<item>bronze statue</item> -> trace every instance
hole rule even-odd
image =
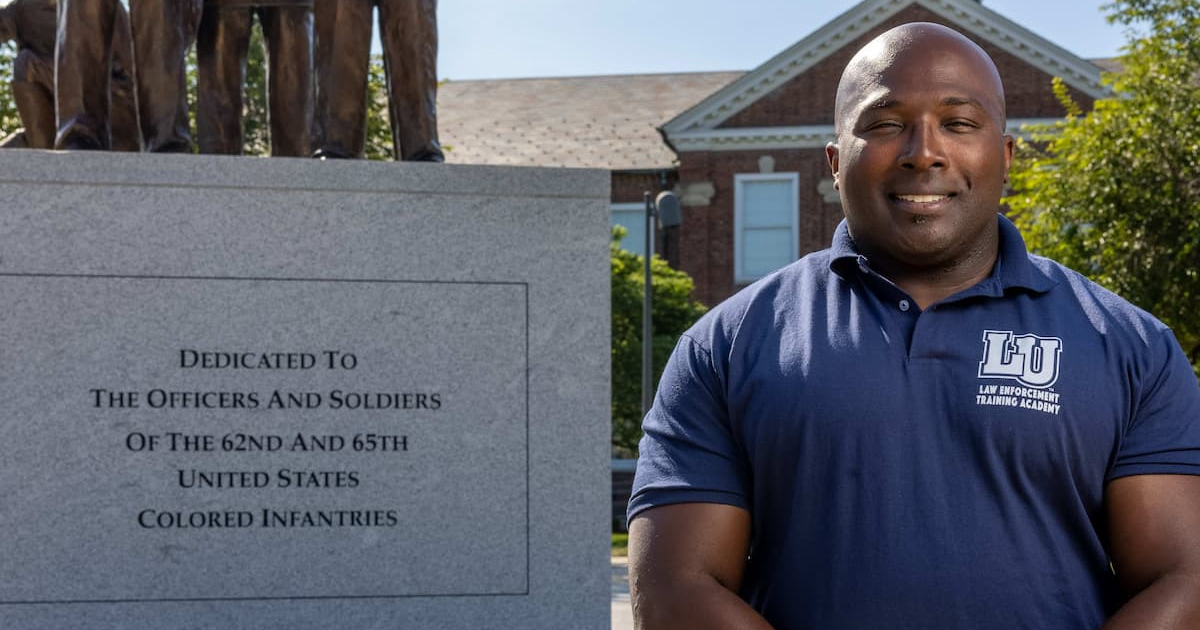
[[[24,128],[7,139],[3,146],[48,149],[54,148],[55,128],[55,93],[54,60],[57,25],[57,0],[13,0],[0,9],[0,42],[15,41],[18,51],[13,66],[11,90]],[[111,67],[111,125],[112,145],[115,150],[139,151],[141,144],[137,121],[129,22],[124,6],[117,5],[115,43]]]
[[[305,156],[310,154],[309,136],[312,111],[312,0],[206,0],[197,40],[198,85],[196,118],[199,149],[201,153],[238,154],[243,153],[243,96],[246,63],[253,15],[257,15],[267,46],[269,115],[271,156]]]
[[[366,90],[372,26],[372,10],[378,6],[381,38],[387,75],[390,118],[395,156],[399,160],[441,162],[445,158],[437,138],[436,119],[436,65],[437,47],[436,0],[315,0],[316,60],[317,95],[314,114],[315,156],[329,158],[363,158],[365,150],[366,118]]]
[[[53,85],[54,42],[56,27],[56,0],[14,0],[0,9],[0,42],[15,41],[18,53],[13,62],[11,88],[14,100],[24,128],[19,134],[4,142],[9,146],[21,146],[46,149],[53,147],[54,122]]]
[[[194,39],[202,7],[201,0],[130,0],[134,56],[136,61],[138,116],[146,150],[154,152],[191,152],[185,68],[186,52]],[[107,149],[113,146],[109,129],[109,73],[100,71],[112,56],[114,32],[117,28],[118,0],[59,0],[56,69],[57,137],[54,146],[61,149]]]

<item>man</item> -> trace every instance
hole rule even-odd
[[[312,39],[312,0],[206,0],[197,41],[198,84],[197,107],[197,134],[200,153],[241,154],[244,148],[243,124],[243,96],[246,62],[251,35],[252,17],[258,15],[267,47],[269,116],[271,156],[308,157],[311,120],[313,54]]]
[[[846,216],[829,250],[812,254],[753,285],[713,310],[681,339],[661,381],[655,406],[647,416],[630,512],[631,587],[639,628],[853,629],[1199,628],[1200,613],[1200,388],[1171,331],[1148,315],[1056,263],[1027,254],[1015,227],[997,213],[1013,149],[998,72],[981,48],[943,25],[908,24],[886,32],[854,55],[841,79],[835,105],[836,141],[826,148]]]
[[[131,0],[130,7],[137,80],[138,114],[145,150],[153,152],[190,152],[192,148],[189,124],[185,65],[187,51],[194,40],[201,12],[201,0]],[[113,147],[109,130],[109,74],[103,71],[113,53],[112,42],[119,2],[115,0],[59,0],[56,69],[57,149],[105,150]]]
[[[13,64],[11,88],[24,128],[0,146],[42,149],[53,149],[55,136],[55,121],[54,96],[55,92],[54,61],[57,26],[57,0],[13,0],[0,8],[0,42],[15,41],[18,52]],[[140,133],[137,126],[131,46],[128,17],[123,7],[117,5],[115,43],[111,69],[111,122],[112,144],[115,150],[140,151]]]
[[[437,136],[436,109],[436,71],[437,43],[436,0],[315,0],[315,10],[317,92],[314,115],[315,158],[362,158],[365,153],[366,116],[366,94],[373,9],[378,6],[381,42],[383,47],[394,154],[397,160],[443,162],[444,155]]]

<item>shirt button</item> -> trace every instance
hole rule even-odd
[[[906,312],[910,309],[910,304],[908,300],[901,300],[898,305],[901,311]]]

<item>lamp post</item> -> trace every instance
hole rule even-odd
[[[655,226],[654,218],[658,216],[658,222],[663,227],[673,227],[681,224],[682,218],[679,199],[677,195],[669,191],[660,192],[655,199],[651,200],[651,193],[647,190],[644,194],[646,221],[644,259],[644,290],[642,340],[642,417],[646,415],[653,403],[652,342],[653,333],[652,312],[652,287],[651,264]]]

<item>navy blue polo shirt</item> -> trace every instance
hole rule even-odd
[[[687,502],[722,503],[748,509],[752,520],[752,546],[741,595],[778,629],[1095,629],[1123,602],[1106,554],[1102,498],[1106,482],[1121,476],[1158,473],[1200,475],[1200,387],[1171,330],[1149,315],[1052,260],[1029,255],[1015,226],[1000,216],[1000,257],[989,278],[924,310],[856,252],[843,222],[829,250],[818,251],[758,282],[716,307],[683,336],[666,367],[653,408],[646,417],[629,518],[650,507]]]

